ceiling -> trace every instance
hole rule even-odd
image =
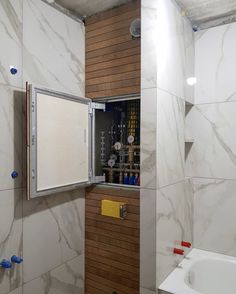
[[[193,24],[197,26],[201,25],[203,28],[205,23],[210,23],[209,26],[212,26],[220,24],[229,22],[236,21],[236,0],[175,0],[184,11]],[[55,2],[67,9],[83,17],[87,17],[95,14],[123,4],[133,0],[46,0],[49,2]]]
[[[186,12],[188,17],[194,25],[198,25],[197,26],[211,22],[218,21],[226,22],[235,19],[232,17],[236,16],[236,0],[175,0]]]
[[[55,2],[68,9],[83,17],[87,17],[95,14],[109,9],[120,5],[131,1],[129,0],[55,0]]]

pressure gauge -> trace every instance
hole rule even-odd
[[[108,162],[108,166],[110,166],[112,168],[115,164],[115,160],[113,159],[109,159]]]
[[[114,145],[115,150],[121,150],[122,146],[123,145],[119,142],[116,142]]]
[[[111,160],[112,158],[115,162],[117,159],[117,155],[116,154],[112,154],[110,157]]]
[[[132,144],[134,141],[134,137],[135,136],[131,135],[127,137],[129,138],[127,139],[129,144]]]

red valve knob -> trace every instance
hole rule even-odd
[[[183,241],[181,242],[181,246],[189,248],[193,245],[189,242]]]
[[[184,255],[184,250],[176,248],[174,248],[173,251],[174,254],[183,255]]]

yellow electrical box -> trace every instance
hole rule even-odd
[[[127,213],[127,207],[125,203],[121,202],[114,201],[108,200],[102,200],[101,209],[101,213],[103,216],[107,216],[116,218],[123,219],[126,217]]]

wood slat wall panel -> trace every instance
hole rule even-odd
[[[102,56],[106,57],[108,55],[113,53],[117,53],[122,52],[122,51],[127,49],[140,47],[140,43],[139,40],[132,40],[135,42],[130,42],[130,41],[112,46],[97,50],[88,52],[86,52],[86,67],[87,65],[87,60],[91,60],[90,59],[95,57]]]
[[[113,267],[110,266],[103,263],[97,262],[90,259],[87,259],[87,266],[91,266],[95,268],[102,269],[108,272],[108,271],[112,273],[113,275],[116,274],[117,274],[122,277],[128,278],[130,280],[138,282],[139,280],[136,275],[132,275],[134,274],[127,271],[124,269],[120,269]]]
[[[139,190],[131,189],[104,187],[105,186],[95,186],[87,189],[85,203],[85,214],[86,218],[85,223],[85,278],[86,294],[90,294],[111,293],[115,291],[119,294],[139,294],[139,252],[140,248],[139,239],[140,234],[139,230],[140,222],[140,205]],[[126,202],[128,214],[124,220],[107,217],[101,215],[101,201],[104,199]]]
[[[112,60],[104,62],[94,64],[87,66],[86,71],[87,69],[87,73],[95,71],[97,71],[97,70],[98,65],[100,69],[105,69],[113,67],[115,67],[127,64],[134,63],[138,63],[139,61],[140,56],[138,53],[137,55],[133,54],[132,56],[125,57]]]
[[[130,56],[136,55],[140,55],[140,48],[138,45],[137,47],[129,48],[121,51],[115,52],[109,54],[103,55],[88,59],[87,64],[87,66],[89,66],[93,64],[97,64],[103,62],[114,61],[114,60]]]
[[[119,23],[125,20],[132,19],[138,15],[140,15],[140,9],[139,7],[137,8],[132,9],[134,10],[124,12],[117,15],[111,17],[109,16],[104,15],[103,19],[102,19],[99,21],[94,22],[93,24],[89,23],[89,19],[88,18],[85,24],[88,32],[96,30],[109,26],[115,26],[116,23]],[[122,6],[119,7],[114,9],[118,11]],[[93,18],[93,17],[94,16],[90,17]]]
[[[87,18],[85,27],[86,31],[86,35],[85,75],[86,96],[93,99],[105,97],[120,96],[131,94],[140,94],[140,66],[141,62],[140,51],[140,40],[133,40],[130,34],[130,25],[133,20],[139,17],[140,19],[140,0],[136,0],[129,3],[100,14]]]
[[[137,83],[138,83],[139,79],[137,77],[136,79],[132,78],[134,79],[130,79],[123,81],[124,80],[120,81],[112,82],[99,84],[97,85],[86,86],[86,90],[92,93],[94,92],[109,91],[112,87],[114,90],[118,90],[122,87],[131,87]]]

